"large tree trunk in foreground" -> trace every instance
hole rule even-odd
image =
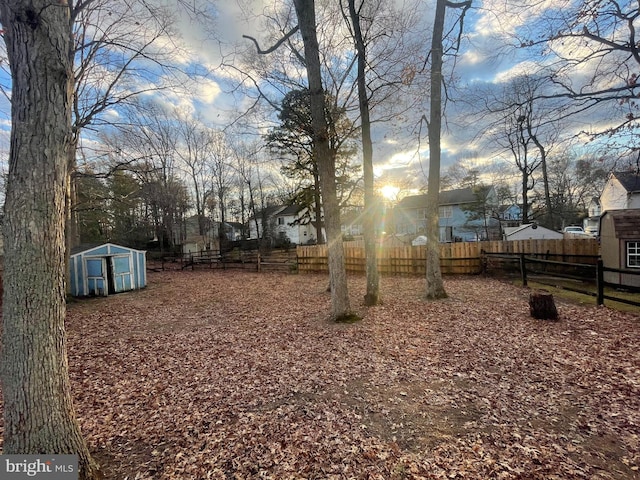
[[[303,39],[306,65],[309,87],[311,112],[314,135],[314,150],[318,164],[323,201],[328,247],[328,256],[332,309],[331,315],[334,320],[340,320],[351,315],[341,231],[339,205],[336,192],[335,163],[330,151],[325,112],[325,97],[322,85],[318,42],[316,32],[315,5],[313,0],[294,0],[300,31]]]
[[[446,0],[437,0],[433,32],[431,53],[432,63],[430,84],[431,88],[429,134],[429,148],[430,156],[427,201],[426,291],[426,298],[431,299],[445,298],[447,296],[443,283],[440,265],[439,234],[439,203],[441,147],[440,142],[442,110],[442,85],[443,35],[444,19],[446,8]]]
[[[65,242],[64,238],[67,171],[67,145],[70,138],[70,97],[72,85],[72,70],[69,57],[70,45],[70,12],[66,2],[42,0],[4,0],[0,5],[0,16],[12,74],[12,128],[4,223],[5,276],[3,304],[2,392],[4,399],[4,454],[78,454],[81,479],[97,478],[99,474],[81,435],[72,404],[64,328],[65,306]]]

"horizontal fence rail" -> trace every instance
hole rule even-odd
[[[598,286],[598,294],[597,301],[598,305],[604,304],[604,299],[608,299],[614,301],[640,307],[640,302],[605,294],[604,289],[605,286],[614,287],[620,286],[620,283],[616,283],[606,282],[604,276],[606,271],[635,278],[640,278],[640,272],[604,267],[600,259],[598,266],[597,280]],[[637,281],[633,283],[637,285]],[[635,287],[636,291],[639,287]]]
[[[186,269],[194,270],[203,267],[213,269],[237,269],[263,271],[272,271],[293,272],[297,271],[297,255],[295,249],[273,249],[263,252],[256,250],[245,250],[236,249],[226,252],[215,250],[209,250],[184,254],[176,257],[161,257],[159,269],[163,270]],[[159,267],[149,267],[154,270]],[[153,262],[147,262],[149,266]]]
[[[605,293],[605,286],[615,289],[628,288],[638,291],[638,287],[620,281],[616,283],[605,281],[605,272],[611,272],[634,277],[640,277],[640,272],[604,267],[603,262],[598,256],[588,255],[580,255],[579,257],[583,263],[563,262],[538,258],[522,253],[495,253],[483,252],[485,273],[494,270],[519,272],[523,287],[527,286],[530,276],[534,276],[537,283],[590,296],[595,297],[597,305],[604,305],[605,299],[634,306],[640,306],[640,301]],[[568,279],[577,281],[576,285],[559,285],[556,279]],[[502,263],[492,263],[492,259]]]

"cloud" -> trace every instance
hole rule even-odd
[[[473,33],[480,36],[493,37],[497,36],[506,38],[514,36],[520,30],[530,24],[535,20],[551,10],[563,11],[571,5],[572,0],[541,0],[532,2],[528,1],[512,2],[506,2],[503,0],[483,0],[478,9],[479,12],[477,20],[473,27]]]
[[[531,60],[527,60],[512,65],[512,66],[495,74],[493,81],[499,84],[506,84],[516,78],[526,74],[535,76],[537,72],[539,72],[544,69],[544,65],[537,61]]]
[[[194,95],[197,101],[205,105],[212,105],[221,94],[221,89],[219,85],[215,80],[207,79],[202,79],[196,86],[196,90]]]

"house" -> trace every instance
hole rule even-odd
[[[640,173],[637,171],[629,172],[612,172],[609,177],[603,189],[600,199],[600,206],[602,212],[613,210],[640,208]]]
[[[640,273],[640,209],[621,209],[619,210],[609,210],[604,212],[601,217],[599,229],[600,233],[600,244],[601,256],[604,267],[622,270],[627,270]],[[629,275],[622,272],[610,272],[604,271],[604,278],[605,282],[636,287],[640,287],[640,275]]]
[[[72,251],[69,267],[70,271],[70,293],[75,296],[87,296],[92,295],[105,296],[116,293],[143,288],[146,284],[146,252],[110,243],[89,247],[80,247]]]
[[[504,205],[498,207],[497,211],[499,220],[503,228],[508,227],[515,227],[520,225],[522,220],[522,209],[520,205],[514,204]]]
[[[469,187],[465,188],[439,192],[439,214],[440,242],[465,241],[475,241],[490,238],[499,227],[499,222],[493,216],[494,207],[497,202],[497,198],[493,187],[489,187],[482,196],[477,190]],[[426,233],[427,194],[404,197],[394,209],[395,233],[401,235],[421,235]]]
[[[388,233],[388,229],[393,231],[393,225],[389,225],[389,217],[393,215],[387,215],[390,211],[381,199],[376,199],[368,208],[351,206],[342,208],[340,216],[341,224],[341,229],[343,236],[356,237],[364,236],[365,212],[368,212],[372,217],[372,221],[375,229],[375,233],[379,238]]]
[[[242,240],[245,231],[245,227],[242,223],[238,222],[224,222],[224,230],[226,238],[230,241],[237,241]]]
[[[183,226],[183,239],[181,243],[183,254],[198,253],[209,250],[219,250],[219,240],[215,230],[210,219],[203,216],[194,215],[185,219]]]
[[[223,222],[213,221],[209,218],[196,215],[184,219],[184,238],[182,241],[182,253],[186,255],[193,253],[199,253],[210,250],[219,251],[221,238],[231,242],[243,239],[244,226],[238,222]],[[221,227],[223,230],[223,237],[221,237]]]
[[[600,200],[598,197],[593,197],[590,201],[588,205],[588,216],[583,221],[583,228],[584,232],[590,235],[594,236],[598,236],[598,230],[600,221],[600,217],[602,210]]]
[[[315,227],[312,223],[312,219],[308,207],[296,205],[279,205],[268,207],[249,219],[249,239],[268,239],[274,244],[285,242],[289,242],[293,244],[304,244],[314,242],[317,240]]]
[[[363,209],[352,209],[341,213],[341,229],[343,236],[352,237],[364,235],[363,216]]]
[[[563,239],[565,236],[561,233],[541,226],[535,223],[526,224],[515,227],[504,227],[503,239],[509,241],[516,240],[543,239]]]

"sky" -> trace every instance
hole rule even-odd
[[[442,137],[443,170],[459,159],[480,166],[495,163],[508,156],[480,134],[489,128],[490,118],[478,112],[477,106],[470,101],[483,91],[496,91],[516,75],[537,70],[543,63],[535,50],[509,48],[517,34],[522,33],[532,21],[552,9],[562,9],[570,0],[545,0],[522,3],[528,7],[524,12],[505,11],[504,0],[475,0],[465,19],[464,33],[458,54],[445,60],[446,73],[456,79],[456,86],[450,90],[451,99],[445,107],[445,126]],[[250,50],[254,47],[243,35],[253,35],[263,46],[272,43],[264,27],[268,17],[283,17],[276,7],[284,3],[267,0],[219,0],[211,4],[201,0],[203,11],[188,10],[189,2],[181,2],[181,12],[176,18],[174,41],[182,47],[165,60],[198,79],[187,91],[157,92],[144,95],[160,104],[177,106],[196,115],[205,122],[223,129],[237,121],[255,101],[255,89],[246,83],[241,84],[242,77],[234,65],[246,70],[252,67],[235,63],[242,57],[238,52]],[[424,124],[422,139],[418,136],[421,117],[427,113],[427,96],[420,87],[406,90],[407,97],[420,100],[413,108],[392,117],[390,121],[376,123],[373,130],[375,171],[380,183],[411,182],[406,188],[414,190],[426,185],[428,149]],[[412,21],[410,38],[419,46],[413,53],[415,63],[419,66],[427,54],[434,0],[421,1],[414,5],[410,0],[389,0],[390,4],[404,12],[404,17]],[[10,123],[9,101],[0,94],[0,156],[7,157]],[[257,118],[244,131],[244,135],[257,137],[274,123],[273,111],[270,120],[265,117]],[[575,120],[570,128],[574,133],[584,129],[593,129],[606,120],[590,114],[588,118]],[[6,70],[5,51],[0,51],[0,84],[6,88],[10,83]],[[277,99],[277,93],[273,87],[259,83],[265,92]],[[427,71],[416,75],[415,85],[428,80]],[[402,101],[379,108],[382,117]],[[107,114],[117,118],[119,112],[115,109]],[[171,0],[162,0],[172,6],[178,4]],[[290,71],[299,74],[299,70],[292,66]]]

